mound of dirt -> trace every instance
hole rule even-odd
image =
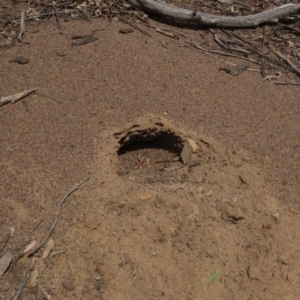
[[[259,82],[257,73],[246,70],[236,78],[218,70],[225,64],[180,46],[181,40],[173,40],[158,33],[151,38],[137,30],[125,35],[118,32],[125,24],[103,20],[88,23],[62,22],[63,34],[59,34],[54,20],[27,31],[23,43],[1,52],[0,95],[7,96],[33,88],[39,92],[15,103],[2,106],[0,110],[1,133],[0,138],[0,271],[4,270],[2,257],[11,252],[13,258],[0,280],[0,299],[12,299],[21,288],[21,299],[176,299],[244,299],[251,300],[266,299],[295,300],[299,294],[299,266],[300,226],[297,203],[299,196],[299,109],[298,90],[294,87],[272,86],[267,82]],[[71,46],[73,35],[95,31],[98,38],[91,43],[76,47]],[[24,254],[33,245],[37,245],[45,238],[57,215],[58,221],[49,239],[32,258]],[[187,163],[182,163],[181,152],[188,138],[198,144]],[[87,176],[89,180],[66,198],[58,217],[57,210],[60,202],[69,190]],[[200,38],[197,30],[179,28],[190,39]],[[18,55],[29,58],[27,65],[9,62]]]

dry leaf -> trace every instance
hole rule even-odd
[[[30,242],[30,244],[28,244],[24,250],[24,252],[25,254],[34,248],[36,244],[36,243],[35,239],[34,241]]]
[[[55,245],[55,243],[53,239],[50,239],[47,243],[42,255],[42,259],[46,258],[53,249]]]
[[[7,252],[0,260],[0,278],[3,275],[9,266],[11,262],[13,257],[11,253],[9,252]]]
[[[38,271],[36,267],[32,272],[31,271],[29,283],[31,287],[35,287],[37,284],[37,280],[39,276],[39,272]]]

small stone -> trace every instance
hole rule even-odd
[[[222,217],[226,219],[230,219],[235,222],[239,221],[245,218],[245,216],[243,212],[240,208],[236,207],[233,207],[227,206],[224,210]]]
[[[268,229],[266,230],[272,229],[272,225],[268,223],[267,224],[263,224],[262,227],[262,229]]]
[[[290,264],[290,257],[288,253],[286,253],[282,254],[278,259],[278,263],[279,262],[283,264],[286,265]]]
[[[227,65],[226,67],[218,69],[221,70],[222,70],[229,74],[233,76],[238,76],[242,71],[247,69],[250,65],[248,62],[246,62],[235,66],[233,65]]]
[[[236,203],[238,200],[238,198],[237,197],[233,197],[232,199],[232,203]]]
[[[267,165],[271,165],[273,163],[272,159],[268,156],[267,155],[264,159],[264,164]]]
[[[280,213],[275,213],[270,216],[277,222],[279,221],[279,219]]]
[[[245,162],[250,162],[251,160],[251,158],[249,157],[246,156],[242,157],[242,160]]]
[[[104,264],[103,260],[100,259],[95,262],[96,266],[96,269],[98,273],[102,276],[104,276],[105,275],[107,270]]]
[[[57,50],[56,55],[60,57],[64,57],[66,54],[64,52],[58,51]]]
[[[171,185],[167,186],[169,190],[170,189],[171,191],[175,191],[179,189],[184,189],[186,186],[186,182],[184,183],[175,183]]]
[[[195,180],[195,184],[196,183],[202,184],[204,182],[204,178],[203,177],[199,177],[199,178]]]
[[[198,148],[197,144],[192,140],[190,139],[188,139],[185,143],[180,155],[182,160],[184,164],[187,164],[191,159],[192,153],[197,152]]]
[[[9,61],[10,62],[15,62],[21,64],[27,64],[31,61],[29,59],[23,56],[18,56],[14,58]]]
[[[103,285],[103,278],[98,279],[96,280],[94,285],[95,285],[96,290],[99,290],[97,291],[101,290],[101,289]]]
[[[191,139],[187,139],[187,141],[190,145],[192,149],[192,152],[195,153],[197,152],[199,148],[195,141]]]
[[[247,271],[248,277],[252,280],[260,280],[261,276],[261,273],[259,269],[255,266],[249,266]]]
[[[124,34],[133,33],[134,31],[134,29],[132,28],[122,28],[124,29],[121,29],[120,28],[119,33]]]
[[[211,189],[210,191],[206,193],[206,197],[207,195],[208,197],[212,196],[213,192]]]
[[[62,282],[62,286],[66,289],[69,289],[67,290],[71,291],[75,289],[75,287],[71,281],[70,280],[66,280]]]
[[[141,194],[139,198],[141,199],[139,200],[149,200],[152,196],[149,194]]]

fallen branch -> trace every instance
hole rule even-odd
[[[172,19],[175,21],[196,24],[208,27],[225,28],[233,29],[240,28],[253,28],[266,23],[278,23],[278,19],[294,14],[299,14],[300,10],[300,4],[295,4],[289,3],[257,14],[245,16],[220,16],[199,12],[195,12],[191,10],[177,7],[153,0],[129,0],[132,6],[139,9],[165,17]]]
[[[88,177],[83,180],[77,185],[68,192],[63,198],[60,202],[58,208],[55,218],[55,219],[50,229],[40,244],[33,248],[28,254],[28,256],[31,256],[39,250],[45,243],[51,235],[57,223],[61,208],[66,199],[75,191],[84,183],[90,178]]]
[[[14,103],[26,97],[36,91],[34,90],[36,89],[31,89],[20,93],[0,98],[0,106],[4,105],[8,103]]]

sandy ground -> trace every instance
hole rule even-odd
[[[178,45],[182,43],[150,31],[152,38],[137,31],[123,36],[118,29],[129,27],[119,22],[112,22],[105,30],[97,32],[98,41],[78,47],[71,47],[71,36],[107,26],[107,20],[98,19],[89,24],[75,21],[63,23],[64,35],[57,34],[57,24],[52,20],[26,33],[25,44],[0,52],[0,97],[35,88],[40,93],[0,108],[0,181],[0,240],[4,240],[11,226],[15,226],[15,233],[5,246],[0,256],[34,240],[39,243],[47,233],[55,217],[59,202],[68,191],[88,175],[90,179],[66,200],[51,238],[56,244],[48,258],[41,259],[42,249],[36,253],[37,261],[35,268],[40,274],[40,299],[47,294],[53,299],[262,299],[298,299],[300,268],[299,176],[300,170],[299,146],[300,118],[299,87],[277,86],[262,80],[258,72],[244,72],[236,78],[218,70],[226,64]],[[0,299],[11,299],[32,260],[24,256],[0,278]],[[183,144],[187,138],[193,139],[199,148],[189,165],[176,169],[180,164],[174,157],[180,153]],[[35,299],[37,287],[30,277],[20,299]],[[8,62],[19,54],[30,58],[30,64],[21,65]],[[176,28],[191,38],[202,40],[197,30]],[[141,145],[141,139],[152,134],[157,139]],[[176,148],[163,142],[168,139],[177,142]],[[219,273],[210,284],[210,275]],[[168,43],[168,50],[160,42]],[[54,100],[40,94],[51,96]]]

